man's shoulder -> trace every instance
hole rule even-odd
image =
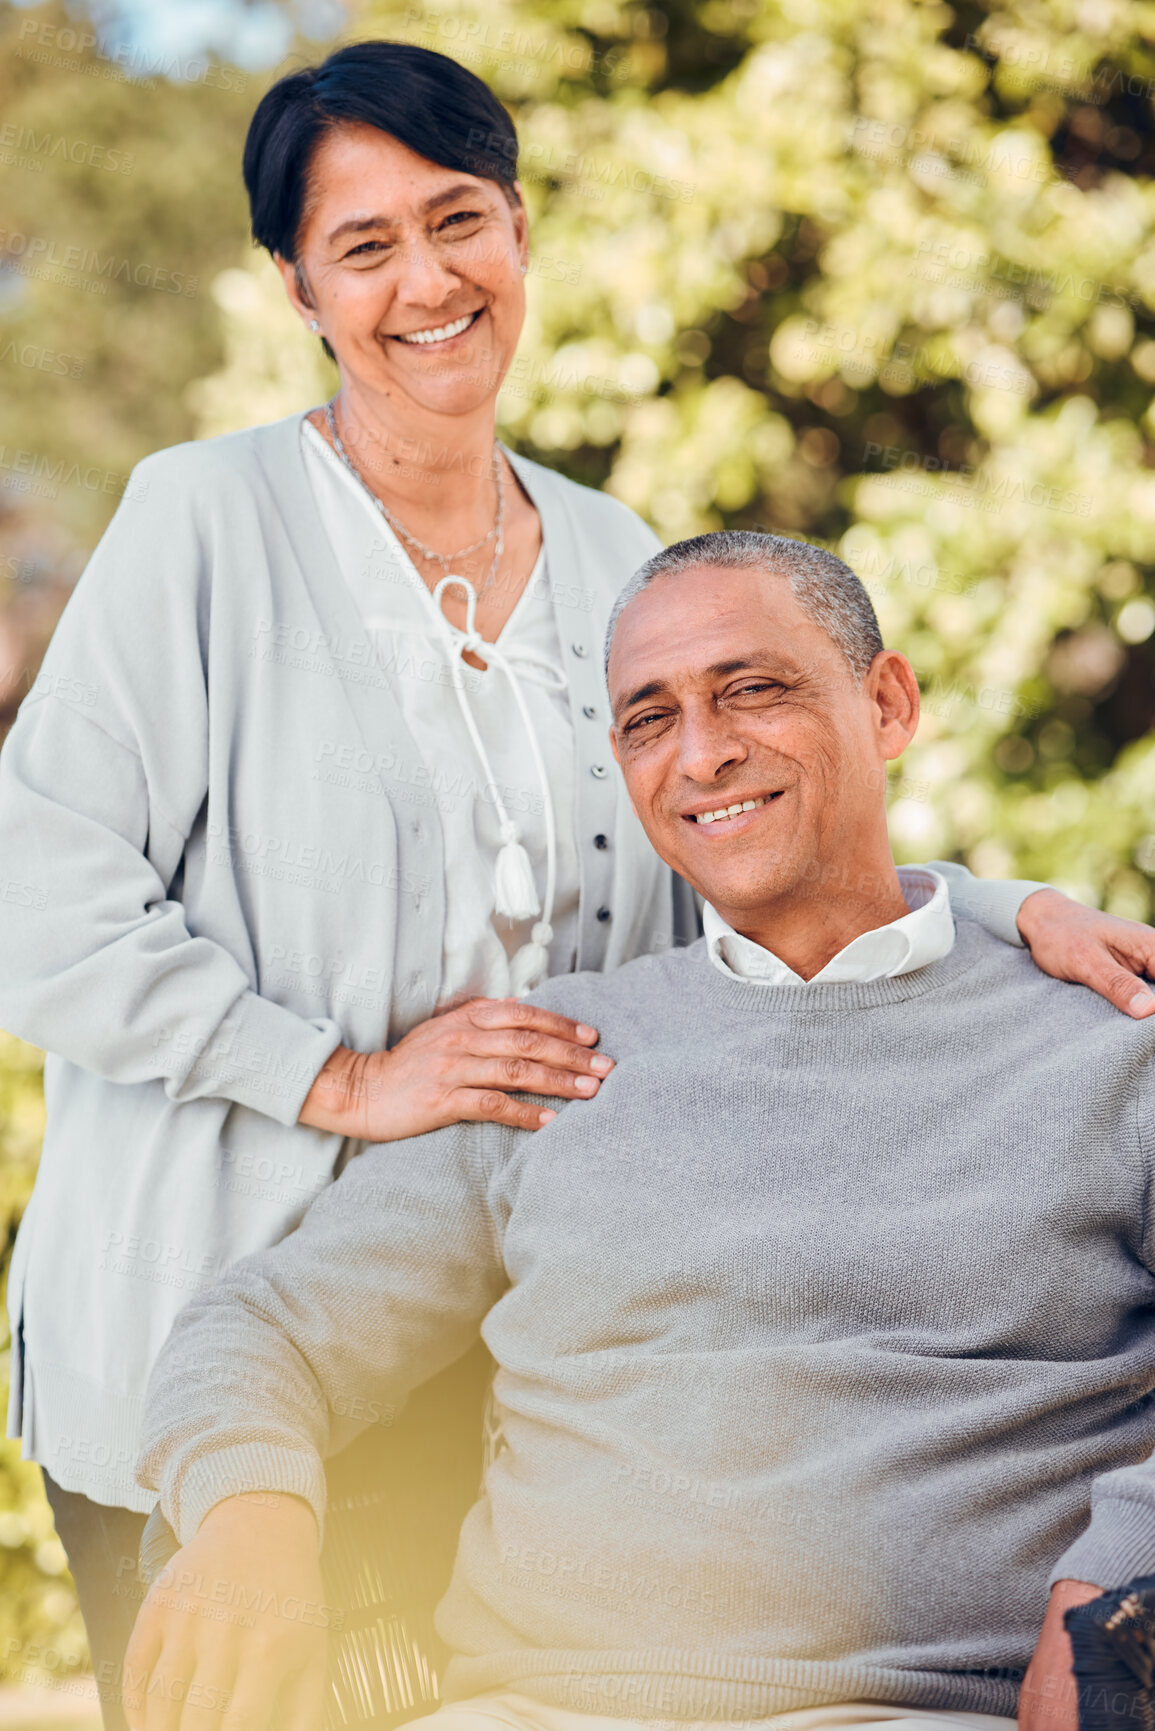
[[[704,940],[699,939],[693,944],[635,958],[606,973],[590,970],[552,977],[530,995],[526,1001],[579,1021],[584,1021],[598,1028],[604,1039],[614,1025],[636,1027],[639,1018],[675,1012],[689,994],[698,992],[697,976],[702,966],[707,964]]]
[[[980,1002],[984,1029],[992,1042],[1004,1039],[1032,1043],[1061,1053],[1072,1066],[1095,1065],[1114,1053],[1129,1053],[1140,1066],[1155,1062],[1155,1015],[1138,1021],[1125,1015],[1091,988],[1052,977],[1037,966],[1029,949],[1006,944],[973,919],[956,913],[957,943],[973,964],[960,983],[968,996]]]

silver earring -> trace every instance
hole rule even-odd
[[[521,275],[522,273],[523,277],[527,272],[527,265],[523,262],[520,266]]]
[[[309,321],[308,328],[311,334],[315,334],[319,331],[319,323],[315,318]]]

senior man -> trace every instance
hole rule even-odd
[[[313,1731],[325,1646],[317,1538],[326,1499],[321,1457],[350,1437],[349,1412],[383,1418],[482,1333],[497,1362],[495,1390],[504,1444],[466,1521],[438,1625],[454,1653],[436,1731],[588,1731],[598,1719],[771,1720],[780,1731],[807,1731],[903,1719],[923,1725],[1074,1727],[1076,1713],[1062,1610],[1154,1568],[1155,1216],[1149,1203],[1155,1137],[1154,1028],[1039,973],[1029,958],[953,915],[942,879],[896,871],[888,844],[883,780],[918,722],[918,685],[905,657],[884,648],[866,591],[833,555],[777,538],[726,532],[658,553],[624,591],[609,630],[614,752],[653,846],[707,898],[704,940],[615,971],[551,979],[535,1000],[597,1026],[617,1064],[594,1098],[565,1104],[538,1133],[470,1123],[364,1152],[276,1249],[246,1259],[183,1310],[153,1376],[141,1470],[185,1546],[143,1607],[125,1673],[134,1727],[223,1724]]]

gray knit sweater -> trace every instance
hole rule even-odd
[[[768,987],[725,979],[697,945],[617,969],[550,980],[535,999],[595,1024],[618,1065],[593,1102],[574,1102],[536,1134],[466,1125],[363,1153],[280,1246],[244,1260],[185,1308],[153,1374],[140,1474],[186,1541],[213,1503],[237,1489],[282,1489],[325,1504],[321,1458],[367,1422],[387,1423],[410,1389],[461,1354],[480,1328],[498,1364],[496,1391],[506,1445],[466,1523],[438,1626],[456,1653],[446,1683],[451,1697],[507,1685],[546,1699],[617,1715],[744,1718],[851,1697],[1010,1714],[1044,1614],[1048,1580],[1063,1574],[1110,1586],[1155,1569],[1155,1367],[1155,1229],[1149,1225],[1155,1028],[1042,975],[1028,958],[963,920],[951,955],[913,974],[867,984]]]

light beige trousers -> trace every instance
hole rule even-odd
[[[605,1716],[543,1703],[511,1691],[499,1691],[445,1704],[421,1723],[431,1731],[722,1731],[722,1721],[672,1721],[668,1719],[639,1719]],[[814,1708],[788,1711],[760,1720],[725,1722],[729,1731],[868,1731],[960,1731],[1016,1731],[1016,1719],[979,1713],[936,1710],[867,1702],[849,1702]]]

